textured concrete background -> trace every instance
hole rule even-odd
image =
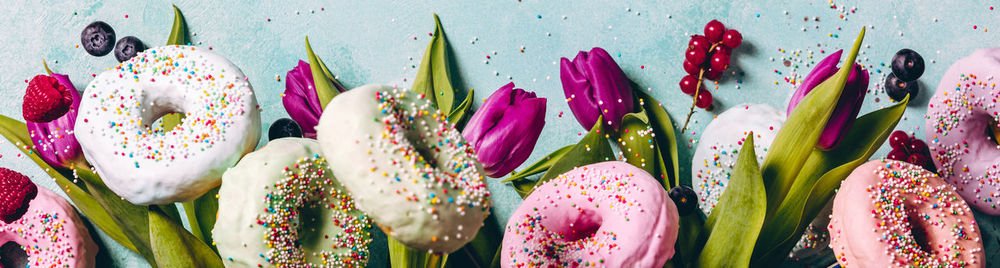
[[[700,33],[705,23],[714,18],[743,33],[744,44],[734,52],[732,67],[713,92],[716,109],[712,112],[696,112],[691,129],[679,136],[682,174],[689,177],[690,156],[701,132],[714,115],[742,102],[760,102],[783,108],[794,86],[785,79],[803,78],[813,63],[837,49],[848,48],[862,26],[870,27],[859,60],[872,71],[872,85],[862,114],[890,104],[880,85],[889,69],[887,63],[897,49],[909,47],[924,55],[928,68],[919,85],[924,89],[911,104],[898,128],[923,136],[923,117],[929,94],[951,63],[978,48],[997,45],[1000,22],[1000,3],[993,1],[737,1],[718,1],[534,1],[367,1],[363,4],[345,1],[277,3],[260,1],[9,1],[2,5],[0,65],[0,114],[21,119],[20,105],[26,79],[44,72],[40,60],[47,59],[53,71],[67,74],[82,89],[93,76],[117,64],[113,56],[94,58],[78,47],[82,27],[95,20],[107,21],[121,38],[132,34],[152,46],[164,44],[174,18],[169,4],[176,4],[184,13],[196,45],[210,48],[234,61],[248,75],[263,109],[264,130],[273,120],[287,116],[280,102],[284,75],[305,53],[303,38],[308,35],[315,50],[345,86],[352,87],[369,83],[410,84],[433,29],[432,13],[438,13],[455,54],[462,88],[477,89],[477,103],[501,85],[511,81],[550,100],[545,129],[529,163],[560,147],[577,141],[582,131],[565,104],[559,77],[558,58],[575,56],[576,52],[600,45],[609,51],[629,76],[664,104],[675,122],[681,125],[691,100],[676,87],[684,72],[681,65],[689,34]],[[0,166],[25,172],[41,185],[54,189],[52,181],[8,143],[0,140]],[[509,187],[495,182],[491,186],[502,223],[521,201]],[[102,236],[104,247],[116,266],[144,266],[141,259]],[[886,144],[878,156],[886,154]]]

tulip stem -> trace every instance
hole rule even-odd
[[[694,91],[692,104],[681,131],[682,133],[685,131],[691,117],[692,116],[697,103],[697,99],[700,92],[701,85],[702,85],[704,80],[704,76],[706,69],[701,68],[699,74],[695,92]],[[723,43],[721,41],[716,43],[712,44],[708,50],[708,52],[712,52],[717,47]]]

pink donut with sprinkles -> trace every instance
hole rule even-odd
[[[149,49],[99,75],[89,83],[82,97],[75,125],[75,133],[84,154],[110,189],[123,198],[137,205],[164,204],[193,200],[220,184],[222,174],[243,156],[256,148],[261,132],[259,108],[252,87],[240,69],[225,58],[206,49],[189,46],[164,46]],[[162,124],[160,118],[169,113],[179,113],[185,116],[174,128]]]
[[[1000,136],[1000,86],[1000,48],[979,49],[969,56],[959,60],[948,69],[928,105],[925,130],[933,160],[943,179],[957,188],[962,197],[974,208],[989,215],[1000,215],[1000,148],[995,137]]]
[[[831,246],[838,262],[845,267],[983,267],[985,262],[980,233],[970,208],[954,189],[935,174],[918,166],[894,160],[873,160],[857,168],[843,182],[834,200],[832,218],[828,227],[831,237]]]
[[[91,238],[87,228],[72,206],[60,196],[45,188],[35,186],[25,175],[0,167],[0,202],[27,203],[26,208],[18,213],[17,219],[10,219],[4,216],[4,220],[0,221],[0,267],[62,267],[66,268],[85,267],[94,267],[98,247]],[[34,193],[33,197],[9,193],[12,188],[18,188],[26,193]],[[14,195],[25,199],[9,200]],[[10,203],[2,203],[0,206],[8,206]]]
[[[576,168],[536,187],[512,215],[507,224],[502,244],[501,263],[503,267],[661,267],[673,256],[678,230],[678,213],[676,207],[660,184],[648,173],[627,163],[615,161],[609,161]]]

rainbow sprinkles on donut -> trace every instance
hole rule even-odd
[[[536,3],[481,3],[482,9],[502,16],[480,16],[479,9],[434,14],[434,28],[391,18],[393,31],[382,31],[378,17],[340,2],[285,21],[270,8],[257,8],[267,17],[257,21],[250,15],[206,17],[207,12],[193,13],[192,22],[218,19],[208,30],[225,29],[234,16],[242,28],[259,29],[238,40],[254,54],[218,42],[213,32],[191,32],[181,8],[173,6],[171,30],[164,43],[125,31],[145,29],[105,15],[132,5],[95,5],[60,22],[83,29],[70,50],[45,54],[44,72],[14,69],[4,73],[28,78],[7,93],[21,97],[20,119],[0,115],[0,133],[16,152],[0,145],[0,268],[19,267],[515,267],[1000,267],[1000,48],[972,49],[971,41],[932,54],[934,41],[901,47],[904,14],[885,19],[866,2],[852,8],[831,0],[813,15],[793,3],[781,12],[752,0],[721,8],[727,16],[712,20],[696,9],[683,12],[694,17],[676,21],[667,11],[686,6],[625,3],[628,17],[617,18],[592,5],[618,6],[622,3],[577,3],[552,20],[553,5],[535,11]],[[410,57],[402,71],[379,65],[412,48],[408,43],[366,46],[355,41],[410,30],[405,39],[427,44],[422,57]],[[362,25],[367,35],[357,39],[351,27],[327,27],[330,13]],[[942,18],[941,23],[914,27],[952,30],[955,18]],[[496,34],[505,34],[500,43],[523,43],[512,52],[495,46]],[[283,51],[305,43],[304,56]],[[494,12],[502,5],[519,5],[509,13]],[[165,6],[144,4],[143,11],[167,10]],[[444,24],[468,23],[447,33]],[[210,3],[189,3],[184,8],[194,10]],[[972,27],[986,36],[988,23]],[[469,44],[451,42],[472,34]],[[23,169],[25,159],[41,168]],[[469,33],[489,24],[487,33]],[[546,38],[529,37],[540,29]],[[809,48],[796,49],[801,38]],[[936,82],[936,90],[919,90]],[[945,71],[936,61],[951,63]]]

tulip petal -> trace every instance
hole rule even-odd
[[[852,126],[859,112],[864,100],[868,85],[868,73],[859,65],[855,64],[841,95],[836,107],[827,124],[816,146],[822,150],[830,150],[836,147],[842,138],[849,130]]]
[[[26,126],[28,130],[36,151],[43,160],[50,165],[56,167],[69,168],[70,164],[75,163],[82,163],[84,159],[81,148],[73,133],[75,121],[78,113],[78,108],[82,98],[80,94],[66,75],[53,73],[50,75],[55,78],[61,85],[65,86],[73,99],[73,101],[68,112],[55,120],[44,123],[26,122]]]
[[[304,136],[308,138],[315,138],[316,133],[315,128],[322,113],[322,107],[315,89],[311,71],[310,65],[304,61],[300,60],[297,66],[288,72],[286,76],[286,86],[282,100],[283,105],[291,118],[302,127]]]
[[[482,148],[480,145],[485,135],[494,127],[504,114],[504,112],[510,105],[510,101],[514,92],[514,85],[512,82],[503,86],[488,97],[478,111],[473,114],[462,133],[464,138],[473,144],[476,149]]]
[[[561,67],[560,76],[569,108],[579,123],[586,128],[593,125],[600,113],[597,109],[597,103],[592,101],[590,95],[591,85],[585,73],[580,73],[586,69],[576,66],[586,61],[586,52],[581,51],[576,58],[572,62],[566,58],[561,58]]]
[[[793,94],[786,111],[789,115],[801,100],[818,85],[833,75],[838,71],[837,64],[840,60],[843,50],[838,50],[820,61],[806,77],[802,81],[797,89]]]
[[[623,115],[632,112],[634,104],[632,98],[631,86],[625,74],[609,54],[599,47],[595,47],[589,53],[581,51],[572,62],[565,58],[561,59],[561,79],[563,84],[564,92],[571,110],[580,124],[586,128],[591,128],[599,115],[603,115],[614,129],[619,129]]]
[[[505,111],[503,116],[493,129],[479,142],[482,149],[477,151],[480,160],[484,165],[484,170],[487,176],[494,177],[501,177],[512,171],[529,157],[535,146],[544,125],[546,102],[545,98],[534,98],[514,105]]]

